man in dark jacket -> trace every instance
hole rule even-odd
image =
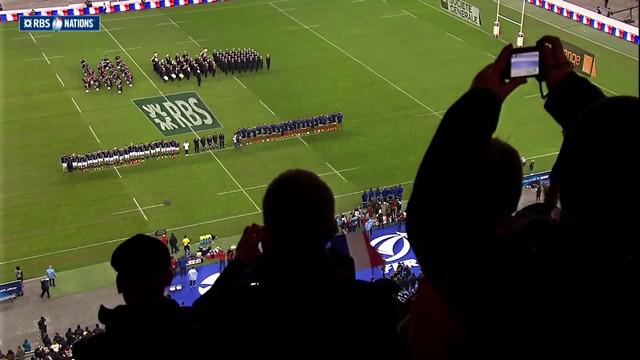
[[[263,358],[300,356],[300,349],[308,349],[308,356],[319,357],[389,358],[398,351],[393,316],[393,301],[391,295],[367,282],[356,281],[353,262],[327,252],[326,245],[335,235],[337,230],[334,218],[334,197],[328,186],[315,174],[302,170],[290,170],[277,177],[266,191],[263,202],[264,227],[255,224],[246,228],[236,250],[236,255],[211,289],[194,303],[194,317],[202,321],[201,328],[197,333],[203,335],[201,342],[209,337],[207,329],[219,322],[225,324],[224,330],[216,333],[228,356],[237,355],[238,349],[242,349],[242,357],[257,353]],[[306,208],[304,212],[290,212],[289,208]],[[380,346],[373,346],[369,343],[373,335]],[[259,243],[265,253],[260,254]]]
[[[630,188],[618,184],[623,166],[609,159],[633,159],[632,134],[637,134],[638,122],[628,120],[638,118],[638,100],[629,98],[602,104],[604,96],[598,88],[572,71],[559,39],[545,36],[537,43],[541,53],[543,76],[538,80],[547,82],[549,93],[545,108],[562,127],[566,137],[550,179],[559,189],[563,207],[563,224],[558,224],[547,218],[514,219],[512,215],[521,193],[512,178],[520,164],[511,160],[510,151],[501,151],[492,135],[496,130],[502,102],[523,80],[502,81],[512,45],[505,47],[494,63],[482,70],[475,78],[470,89],[447,111],[425,155],[417,174],[408,211],[408,236],[430,284],[419,291],[431,302],[446,306],[434,317],[413,318],[410,352],[413,358],[446,354],[446,357],[540,358],[552,352],[555,356],[576,357],[578,352],[584,355],[597,348],[624,353],[620,348],[629,348],[631,332],[624,332],[625,312],[632,310],[630,271],[633,257],[628,236],[606,237],[603,224],[621,224],[626,222],[611,220],[628,212],[605,211],[627,197],[621,193],[603,195],[595,207],[590,196],[591,184],[582,178],[582,171],[594,160],[595,152],[608,166],[607,179],[610,172],[616,175],[608,188]],[[432,341],[437,333],[452,329],[463,329],[451,336],[453,343]],[[599,241],[588,241],[585,229],[598,229]],[[479,183],[469,186],[466,175],[470,172],[478,175]],[[607,129],[606,135],[609,142],[603,140],[594,124]],[[614,114],[616,125],[607,126],[601,122]],[[619,134],[621,128],[628,139],[613,145]],[[424,310],[429,306],[418,302],[413,308]],[[589,125],[580,126],[586,118],[591,120]],[[595,282],[603,292],[593,289]]]
[[[180,344],[188,340],[182,335],[187,333],[189,323],[188,310],[179,307],[177,303],[164,296],[164,291],[171,281],[170,256],[167,247],[156,239],[146,235],[138,234],[122,243],[115,249],[111,259],[111,265],[117,273],[116,282],[118,292],[122,294],[126,305],[121,305],[111,310],[101,305],[97,317],[105,326],[105,332],[82,340],[74,345],[74,358],[79,360],[88,359],[109,359],[122,358],[123,351],[127,358],[174,359],[182,358],[184,351],[181,346],[174,346],[170,344],[157,344],[158,339],[164,338],[168,334],[172,334],[172,344]]]

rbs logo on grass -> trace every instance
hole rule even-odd
[[[48,32],[71,31],[75,32],[82,31],[99,31],[100,27],[100,16],[20,16],[20,31],[29,32]]]
[[[194,131],[209,130],[223,127],[196,92],[185,92],[176,94],[138,99],[132,100],[136,105],[155,126],[161,132],[166,136],[188,133]]]

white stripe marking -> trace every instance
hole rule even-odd
[[[49,65],[51,64],[48,58],[47,57],[43,51],[42,54],[44,58]]]
[[[122,178],[122,176],[117,167],[115,166],[113,166],[114,169],[119,177],[120,178]]]
[[[34,43],[38,44],[37,43],[36,40],[33,35],[29,32],[29,34]]]
[[[309,146],[307,142],[298,135],[296,135],[299,140],[306,146]]]
[[[560,153],[558,152],[554,152],[550,153],[541,155],[534,156],[527,158],[527,160],[541,158],[557,155]]]
[[[348,182],[346,178],[332,166],[327,161],[326,164],[335,174],[337,174],[343,181]]]
[[[541,95],[539,94],[532,94],[530,95],[525,96],[522,98],[531,98],[538,97]]]
[[[129,238],[127,237],[122,238],[111,240],[70,248],[55,251],[11,260],[0,262],[0,265],[3,265],[11,263],[16,263],[43,257],[64,253],[108,244],[116,242],[120,242]],[[197,223],[176,227],[165,229],[168,231],[172,231],[199,226],[212,223],[218,222],[245,217],[258,214],[261,212],[253,212],[237,215],[223,218],[215,219]],[[147,233],[148,235],[152,235],[154,233]]]
[[[298,26],[299,27],[292,27],[288,29],[290,30],[302,30],[306,29],[306,28]],[[310,25],[307,27],[312,28],[316,28],[322,26],[320,25],[314,24],[316,25]]]
[[[118,52],[122,50],[120,49],[113,49],[109,50],[104,51],[108,53],[113,52]],[[128,50],[135,50],[143,48],[139,46],[135,47],[125,48]]]
[[[56,76],[59,81],[64,88],[65,86],[65,85],[59,75],[56,73]]]
[[[235,75],[233,77],[244,89],[248,89],[247,88]]]
[[[244,188],[246,190],[252,190],[262,188],[264,188],[268,186],[267,184],[263,184],[265,185],[261,185]],[[227,191],[218,193],[217,195],[224,195],[234,193],[242,191],[238,189],[234,189],[236,190]]]
[[[58,55],[54,56],[50,56],[47,58],[51,59],[64,58],[68,55]]]
[[[83,113],[82,112],[74,98],[70,98],[72,99],[72,101],[77,109],[79,113]]]
[[[247,193],[245,190],[237,181],[231,174],[218,158],[212,151],[209,151],[223,169],[225,171],[238,187],[250,201],[253,205],[258,211],[258,212],[262,212],[261,209]]]
[[[593,81],[591,81],[592,83],[600,88],[613,94],[614,95],[619,95],[618,93],[608,89],[603,86],[598,84]]]
[[[171,18],[169,18],[169,20],[176,28],[180,28],[180,26]]]
[[[352,0],[351,3],[359,3],[364,2],[367,0]]]
[[[124,52],[132,61],[135,65],[147,79],[156,89],[167,102],[168,100],[166,96],[158,87],[155,83],[139,65],[135,60],[118,41],[102,23],[101,25],[105,31],[112,39]],[[261,213],[261,209],[257,205],[253,199],[251,198],[237,181],[226,168],[214,153],[210,149],[209,152],[234,182],[242,191],[247,198],[256,209]],[[190,130],[194,133],[199,140],[200,137],[194,129],[189,125]]]
[[[194,39],[190,36],[188,36],[190,40],[191,41],[199,47],[201,47],[201,45]]]
[[[262,105],[274,116],[277,115],[261,100],[259,100]]]
[[[494,59],[496,59],[496,56],[492,54],[487,52],[488,53],[484,53]]]
[[[422,114],[417,114],[416,117],[421,117],[433,115],[434,113],[420,113]],[[446,113],[447,110],[441,110],[443,111],[439,111],[435,112],[435,114],[442,114]]]
[[[402,12],[412,17],[417,19],[418,17],[410,12],[404,9],[401,9]]]
[[[304,27],[309,31],[335,48],[362,66],[393,87],[405,95],[424,108],[435,114],[437,116],[441,118],[437,113],[428,106],[402,89],[397,85],[378,73],[370,67],[344,50],[327,39],[312,29],[311,29],[303,23],[289,14],[281,10],[274,3],[270,2],[270,5],[275,8],[295,22]]]
[[[125,210],[125,211],[114,212],[113,215],[126,214],[124,213],[136,212],[138,211],[137,207],[136,209]],[[165,206],[167,205],[163,203],[164,204],[160,204],[143,207],[141,209],[143,210],[160,207]]]
[[[88,125],[89,128],[94,137],[97,141],[98,143],[102,143],[101,142],[92,128],[91,125]]]
[[[448,32],[446,32],[446,34],[461,42],[465,41],[460,38]]]
[[[399,14],[395,14],[387,15],[379,16],[382,18],[389,18],[403,16],[407,16],[407,14],[401,13]]]
[[[268,187],[268,183],[263,185],[259,185],[245,188],[245,190],[251,190]],[[357,170],[360,167],[352,167],[354,168],[350,168],[339,170],[336,171],[340,173]],[[217,195],[224,195],[239,192],[241,191],[237,189],[235,190],[227,191],[218,193]],[[328,172],[316,174],[320,177],[322,177],[330,175],[335,175],[335,172],[331,171],[332,172]]]
[[[148,221],[148,219],[144,212],[137,201],[135,197],[133,197],[133,200],[136,205],[138,209],[141,213],[145,220]]]

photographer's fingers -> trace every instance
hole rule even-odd
[[[514,78],[504,85],[502,89],[502,95],[503,99],[507,97],[510,94],[518,87],[528,82],[526,78]]]
[[[494,65],[496,69],[500,72],[506,67],[510,59],[510,55],[513,48],[513,44],[508,44],[503,48],[498,56],[494,62]]]

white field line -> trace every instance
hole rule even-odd
[[[138,208],[134,208],[136,209],[132,209],[116,212],[114,212],[113,215],[118,215],[132,212],[136,212],[139,211]],[[143,207],[140,209],[145,210],[159,207],[166,206],[164,203],[162,204],[160,204]]]
[[[380,16],[380,18],[389,18],[403,16],[407,16],[407,14],[401,13],[400,14],[396,14],[384,15]]]
[[[120,178],[122,178],[122,176],[117,167],[115,166],[113,166],[113,168],[119,177]]]
[[[63,249],[51,252],[34,255],[0,262],[0,265],[3,265],[13,263],[19,263],[25,261],[39,258],[54,255],[75,251],[123,241],[129,238],[124,236],[124,238],[114,239],[86,245],[71,248]],[[166,229],[168,231],[173,231],[219,222],[240,218],[258,214],[261,212],[255,211],[253,212],[221,218],[209,220],[197,223],[180,226]],[[148,233],[148,235],[152,235],[154,233]]]
[[[446,34],[461,42],[464,42],[464,40],[453,34],[448,32],[446,32]]]
[[[336,174],[345,182],[348,182],[346,178],[332,166],[331,165],[330,163],[326,162],[326,165]]]
[[[135,197],[133,197],[133,200],[137,207],[140,212],[146,221],[149,221],[146,215],[140,206]]]
[[[401,9],[402,12],[412,17],[417,19],[418,17],[412,13],[404,9]]]
[[[88,125],[89,128],[94,137],[98,143],[101,143],[100,139],[99,139],[94,131],[91,126],[92,125]]]
[[[294,17],[280,9],[279,7],[272,2],[268,3],[283,14],[288,17],[299,25],[304,27],[310,32],[350,58],[393,87],[405,95],[424,108],[433,113],[440,118],[442,117],[435,112],[435,111],[413,96],[408,93],[397,85],[383,76],[367,65],[346,51],[329,40]]]
[[[37,44],[36,40],[33,35],[29,32],[29,35],[33,41],[33,42]]]
[[[64,88],[65,86],[65,84],[64,83],[58,74],[56,72],[56,76],[58,80],[61,84]]]
[[[295,136],[306,146],[310,146],[309,145],[303,138],[298,135]]]
[[[244,89],[247,89],[247,86],[242,83],[234,74],[233,77]]]
[[[82,112],[80,108],[74,98],[71,98],[71,99],[79,113],[83,113]]]
[[[176,28],[180,28],[180,26],[171,18],[169,18],[169,20]]]
[[[560,153],[558,152],[554,152],[550,153],[541,155],[534,156],[526,158],[528,160],[542,158],[557,155]]]
[[[188,36],[191,42],[192,41],[196,46],[201,47],[201,46],[193,37],[189,36]]]
[[[47,57],[43,51],[42,54],[44,58],[49,65],[51,64],[48,58]]]
[[[258,101],[274,116],[277,115],[261,100]]]
[[[147,79],[156,89],[167,102],[168,100],[166,96],[158,87],[155,83],[128,52],[112,34],[104,24],[101,24],[104,30],[132,61],[134,64]],[[222,163],[219,159],[215,154],[215,153],[210,150],[208,151],[211,155],[218,163],[232,180],[244,194],[251,203],[257,210],[261,212],[261,209],[242,187],[235,178]],[[199,139],[200,137],[194,129],[189,125],[191,132]]]
[[[252,190],[262,188],[264,188],[268,186],[268,184],[262,184],[264,185],[259,185],[245,188],[245,190]],[[352,167],[354,168],[349,168],[336,171],[339,173],[347,172],[356,170],[360,167]],[[236,189],[236,190],[227,191],[218,193],[217,195],[224,195],[238,192],[241,191]],[[335,172],[331,171],[332,172],[328,172],[316,174],[320,177],[322,177],[330,175],[335,175]]]

